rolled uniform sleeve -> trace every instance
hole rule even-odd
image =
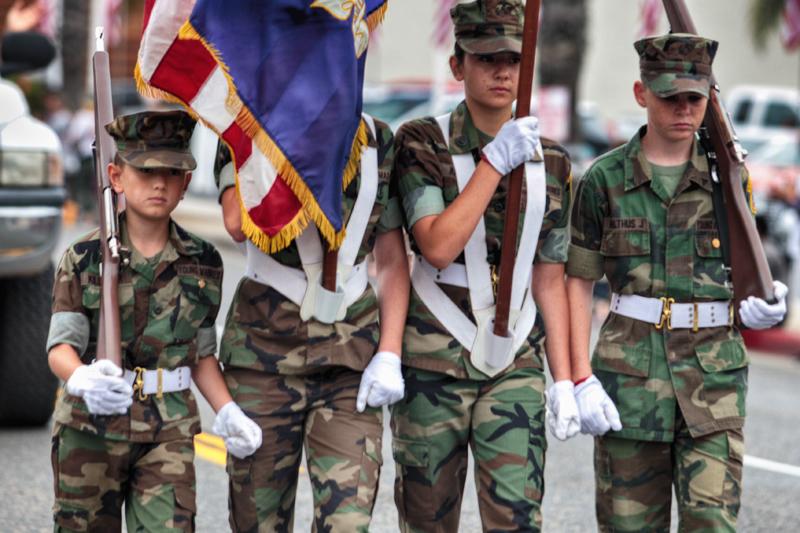
[[[567,152],[560,146],[554,142],[542,138],[546,176],[546,207],[534,262],[553,263],[566,263],[568,258],[569,236],[570,232],[569,225],[571,198],[571,164]]]
[[[416,222],[426,216],[441,214],[446,209],[441,180],[442,171],[439,167],[439,159],[429,138],[430,132],[420,120],[403,125],[398,132],[395,145],[394,175],[399,195],[402,199],[402,209],[407,221],[407,226],[410,230]]]
[[[575,197],[575,203],[572,210],[571,229],[571,242],[569,248],[567,268],[567,275],[596,281],[602,278],[604,274],[604,264],[603,257],[600,251],[602,238],[603,224],[607,203],[605,194],[596,186],[590,169],[580,182]]]
[[[90,323],[88,315],[83,305],[80,272],[77,267],[77,260],[71,247],[63,255],[56,272],[53,290],[53,296],[52,313],[46,347],[47,351],[58,344],[69,344],[81,355],[87,350],[90,334]]]
[[[379,173],[379,185],[376,203],[384,206],[376,226],[377,233],[382,234],[402,227],[403,223],[396,183],[391,179],[391,175],[395,159],[395,148],[394,137],[389,127],[376,122],[378,139]]]
[[[217,351],[217,344],[216,321],[220,307],[221,297],[221,282],[223,278],[223,264],[221,256],[215,248],[211,255],[211,260],[207,266],[219,271],[218,277],[209,278],[203,290],[206,294],[204,296],[204,301],[215,302],[209,306],[207,314],[199,327],[196,335],[197,353],[200,358],[214,355]]]

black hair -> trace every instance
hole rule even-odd
[[[465,54],[465,52],[463,48],[457,43],[455,43],[454,48],[454,54],[453,54],[459,64],[462,64],[464,60]]]

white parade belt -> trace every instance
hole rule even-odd
[[[166,370],[161,368],[154,370],[148,370],[137,366],[134,370],[124,370],[123,379],[134,388],[134,396],[138,396],[139,400],[145,400],[148,395],[156,394],[159,399],[166,393],[176,392],[188,389],[191,384],[191,369],[187,366],[183,366],[172,370]]]
[[[611,298],[610,311],[623,316],[654,324],[658,330],[665,326],[669,329],[693,329],[728,326],[733,324],[733,308],[730,301],[676,303],[674,299],[665,297],[657,298],[651,298],[634,295],[621,295],[614,293]]]

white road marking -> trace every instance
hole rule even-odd
[[[788,475],[796,477],[800,477],[800,467],[788,464],[773,461],[748,455],[744,455],[744,464],[745,466],[767,471]]]

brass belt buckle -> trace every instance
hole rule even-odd
[[[144,386],[144,375],[145,369],[141,367],[135,367],[134,371],[136,375],[133,385],[134,396],[138,393],[138,398],[140,401],[144,401],[147,399],[148,395],[143,392]]]
[[[662,303],[662,312],[660,322],[654,326],[657,330],[661,330],[666,324],[667,330],[672,330],[671,321],[671,305],[676,302],[674,298],[661,297],[660,300]]]
[[[163,368],[157,368],[157,399],[163,399]]]

